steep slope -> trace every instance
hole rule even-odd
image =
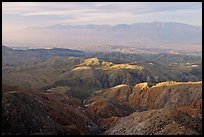
[[[84,108],[79,100],[74,98],[70,96],[65,93],[52,92],[48,93],[42,93],[38,91],[27,91],[16,89],[14,91],[15,87],[8,88],[8,85],[4,90],[2,96],[2,134],[16,134],[20,135],[29,134],[61,134],[65,135],[74,134],[95,134],[99,132],[99,128],[94,122],[94,114],[84,109]]]
[[[84,102],[85,104],[86,109],[94,113],[97,117],[97,121],[98,123],[101,119],[108,118],[114,116],[121,116],[119,117],[125,116],[129,114],[130,114],[130,113],[126,107],[127,106],[120,105],[116,103],[112,102],[112,101],[102,97],[94,97],[92,98],[86,102]]]
[[[100,123],[102,123],[105,127],[105,123],[110,122],[109,125],[112,125],[105,132],[104,134],[111,135],[201,135],[202,133],[202,122],[193,118],[186,114],[182,112],[175,109],[153,109],[148,111],[140,112],[135,112],[128,116],[120,118],[111,118]]]
[[[145,135],[149,134],[168,135],[173,135],[180,134],[185,135],[202,134],[202,123],[201,125],[202,117],[201,105],[202,103],[202,82],[167,82],[159,83],[151,87],[145,82],[132,86],[122,84],[108,89],[97,91],[88,100],[84,100],[83,103],[79,100],[70,96],[69,88],[65,89],[62,87],[53,88],[45,93],[23,89],[15,86],[3,85],[2,92],[2,134],[53,134],[61,134],[65,135],[74,134],[97,134],[120,135]]]
[[[162,108],[175,107],[178,109],[187,113],[194,117],[201,117],[202,109],[201,111],[202,97],[202,82],[162,82],[164,83],[159,83],[154,86],[150,87],[149,87],[147,83],[142,83],[138,84],[133,87],[126,85],[120,85],[107,89],[98,91],[93,94],[97,97],[103,97],[112,102],[126,106],[133,109],[135,111],[140,111],[148,109],[158,108]]]

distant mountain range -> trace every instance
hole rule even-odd
[[[84,49],[88,46],[91,48],[91,45],[102,45],[106,44],[115,45],[121,45],[139,47],[150,46],[165,47],[165,44],[186,44],[186,46],[192,46],[192,44],[202,44],[202,27],[198,26],[194,26],[185,24],[170,22],[154,22],[150,23],[137,23],[128,25],[126,24],[119,24],[114,26],[106,25],[74,25],[76,26],[68,25],[56,25],[45,27],[35,27],[27,28],[21,31],[13,42],[19,43],[18,38],[21,39],[20,44],[23,38],[24,44],[31,45],[48,47],[50,46],[52,47],[61,46],[69,48],[71,47],[76,49],[80,47]],[[12,39],[7,42],[12,42]]]

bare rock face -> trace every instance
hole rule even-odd
[[[175,109],[153,109],[148,111],[140,112],[135,112],[128,116],[120,118],[108,118],[113,120],[112,125],[109,129],[105,131],[105,134],[110,135],[180,135],[178,134],[186,135],[190,135],[194,134],[196,135],[201,134],[202,126],[202,125],[201,121],[197,120],[186,114],[182,112]]]

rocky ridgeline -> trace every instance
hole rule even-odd
[[[95,92],[92,96],[83,102],[73,97],[67,91],[57,92],[60,88],[54,88],[49,92],[39,92],[27,90],[23,90],[17,87],[4,86],[2,93],[2,134],[61,134],[65,135],[74,134],[97,134],[120,135],[146,135],[150,134],[169,135],[183,134],[187,135],[198,134],[202,134],[201,128],[202,126],[202,113],[201,109],[202,99],[202,82],[166,82],[151,86],[150,86],[146,82],[131,86],[124,84]]]

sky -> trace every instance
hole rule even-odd
[[[23,28],[34,27],[42,27],[56,25],[70,25],[103,24],[109,25],[124,24],[129,24],[138,23],[159,21],[164,22],[174,22],[183,23],[191,25],[202,26],[202,3],[200,2],[142,2],[2,2],[2,30],[3,40],[10,37],[15,34],[17,35]],[[11,37],[14,39],[16,37]]]
[[[163,2],[143,2],[81,2],[20,2],[3,2],[2,5],[3,11],[2,15],[3,21],[3,27],[12,28],[19,27],[42,26],[46,26],[58,24],[64,24],[62,25],[70,24],[74,25],[89,24],[107,24],[111,25],[120,24],[131,24],[141,22],[151,22],[156,21],[171,22],[175,22],[184,23],[192,25],[197,25],[201,26],[202,22],[202,2],[169,2],[171,3]]]

